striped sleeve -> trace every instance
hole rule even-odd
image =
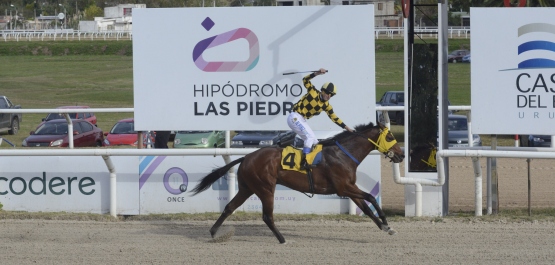
[[[317,90],[314,86],[310,81],[310,80],[316,76],[315,73],[311,73],[303,78],[303,84],[307,90],[308,91],[314,90],[318,91]]]
[[[331,120],[335,123],[342,128],[346,128],[346,124],[334,113],[333,108],[333,107],[328,103],[324,105],[324,109]]]

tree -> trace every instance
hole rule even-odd
[[[84,18],[88,20],[94,20],[95,17],[103,17],[103,10],[99,7],[94,4],[89,6],[84,10]]]

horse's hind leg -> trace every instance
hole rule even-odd
[[[216,222],[212,227],[210,230],[211,236],[214,238],[215,235],[218,230],[227,217],[228,217],[240,206],[253,194],[253,192],[245,188],[240,188],[238,192],[234,198],[225,206],[224,210],[221,215]]]
[[[283,244],[286,242],[284,238],[277,228],[276,228],[273,217],[274,202],[274,198],[273,194],[270,194],[266,196],[262,196],[258,195],[261,200],[263,208],[263,220],[267,225],[281,244]]]

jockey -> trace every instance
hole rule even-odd
[[[307,88],[307,92],[293,107],[293,111],[288,115],[287,122],[289,127],[304,140],[304,146],[302,151],[301,168],[307,169],[311,166],[306,162],[306,156],[311,150],[313,145],[317,144],[318,141],[315,137],[314,133],[306,121],[315,115],[319,115],[323,111],[325,111],[331,120],[339,126],[351,132],[355,131],[347,126],[334,112],[332,107],[329,103],[329,99],[336,94],[337,90],[335,85],[329,81],[322,86],[321,91],[318,91],[310,81],[313,78],[318,75],[324,74],[328,71],[322,68],[319,71],[311,73],[303,78],[303,85]]]

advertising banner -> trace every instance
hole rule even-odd
[[[79,156],[60,157],[56,156],[36,157],[21,157],[3,157],[0,161],[0,202],[7,211],[95,213],[102,214],[110,213],[110,176],[102,157],[94,156]],[[226,164],[221,156],[149,156],[131,157],[111,157],[116,170],[117,189],[116,194],[117,209],[115,214],[122,215],[220,212],[230,200],[228,177],[224,176],[218,180],[207,190],[195,196],[190,192],[200,181],[205,176],[213,170]],[[316,195],[312,198],[294,190],[278,185],[275,192],[274,213],[288,213],[345,214],[349,212],[349,199],[341,198],[336,195]],[[373,195],[381,205],[380,166],[378,157],[371,156],[364,160],[357,169],[357,185],[363,190]],[[262,212],[262,205],[257,196],[253,194],[237,211]],[[362,214],[359,208],[356,214]],[[235,179],[236,190],[238,185]]]
[[[471,41],[472,53],[471,72],[472,132],[479,134],[541,134],[552,135],[555,131],[555,24],[553,19],[555,15],[555,8],[471,8],[472,37]]]
[[[375,120],[375,87],[374,20],[373,5],[351,6],[253,7],[192,8],[159,8],[133,9],[133,56],[135,128],[139,130],[289,130],[285,119],[292,107],[306,92],[302,79],[307,73],[283,75],[288,72],[311,71],[325,68],[329,72],[310,80],[318,90],[327,82],[333,82],[337,88],[337,94],[330,102],[336,114],[351,128],[358,124],[365,124]],[[310,120],[312,130],[335,130],[339,128],[323,114]]]
[[[191,156],[186,157],[174,156],[149,156],[141,157],[140,168],[140,181],[141,214],[221,212],[230,200],[228,178],[225,176],[216,181],[209,189],[195,196],[189,191],[199,183],[202,178],[215,169],[225,165],[223,157]],[[274,206],[274,213],[303,213],[332,214],[349,213],[349,198],[340,198],[336,195],[314,195],[313,199],[301,193],[278,184],[275,191]],[[381,204],[381,194],[379,170],[380,166],[378,157],[368,157],[359,166],[357,174],[357,184],[361,189],[374,195]],[[262,208],[261,200],[254,194],[237,210],[249,212],[261,212]],[[232,156],[231,161],[240,158],[240,156]],[[235,181],[236,190],[238,190],[237,181]],[[239,164],[234,169],[237,171]],[[356,212],[361,214],[360,209]]]
[[[0,200],[4,210],[13,211],[46,212],[62,212],[95,213],[101,214],[110,212],[110,175],[102,157],[98,156],[79,157],[75,156],[61,157],[57,156],[31,157],[1,157],[0,162]],[[117,215],[134,215],[139,214],[138,207],[139,196],[138,189],[137,172],[139,157],[111,157],[112,161],[116,165],[117,175]]]

